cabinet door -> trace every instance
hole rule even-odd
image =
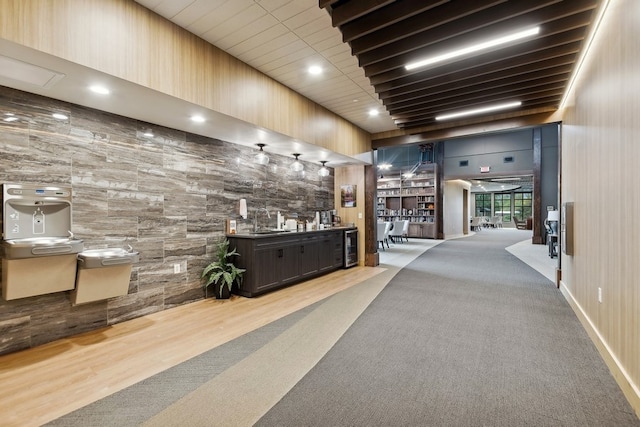
[[[409,223],[408,237],[414,237],[419,238],[423,237],[423,227],[421,223]]]
[[[271,287],[279,285],[285,275],[284,248],[266,248],[264,249],[259,249],[255,251],[254,276],[254,282],[250,292],[254,293],[262,291]]]
[[[319,263],[318,267],[320,272],[324,271],[334,269],[335,259],[335,233],[326,233],[319,236],[319,256],[318,254]]]
[[[299,251],[299,244],[288,244],[279,248],[281,255],[279,258],[280,280],[282,284],[288,283],[296,280],[300,277],[299,267],[300,259],[298,251]]]
[[[319,244],[317,239],[315,236],[301,239],[299,246],[298,259],[298,264],[299,268],[298,272],[301,277],[312,275],[317,273],[319,264],[318,260],[319,248]]]
[[[424,223],[423,237],[430,238],[434,239],[437,238],[437,233],[436,224],[434,223]]]

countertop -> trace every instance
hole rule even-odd
[[[284,230],[280,231],[276,230],[263,232],[238,233],[234,234],[226,234],[226,237],[231,238],[254,239],[261,239],[273,237],[290,236],[297,236],[317,234],[327,232],[337,231],[354,230],[358,228],[356,227],[338,226],[340,227],[336,227],[326,228],[322,230],[302,231],[286,231]]]

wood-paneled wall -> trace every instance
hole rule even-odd
[[[637,140],[640,133],[640,23],[640,2],[633,0],[613,0],[575,88],[574,96],[564,115],[562,138],[562,202],[574,202],[574,256],[561,255],[563,291],[597,345],[636,412],[640,414],[640,281],[640,190],[640,145]],[[598,301],[598,288],[602,290],[602,302]]]
[[[367,213],[365,210],[365,195],[366,191],[365,184],[365,166],[349,166],[335,169],[335,191],[334,193],[336,210],[341,217],[343,224],[352,223],[359,229],[358,240],[358,250],[359,266],[365,266],[365,234],[366,230],[365,221],[365,217]],[[355,186],[356,194],[356,207],[341,207],[341,185],[350,185]],[[372,211],[369,215],[373,215]]]
[[[248,122],[346,155],[353,155],[370,151],[370,137],[368,133],[190,33],[131,0],[0,0],[0,37],[130,81]]]

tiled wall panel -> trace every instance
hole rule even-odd
[[[0,182],[34,182],[48,184],[71,185],[73,189],[73,217],[72,230],[77,238],[84,239],[85,249],[131,246],[140,253],[140,261],[133,266],[128,295],[73,307],[66,292],[8,301],[0,300],[0,354],[15,351],[198,300],[204,297],[200,279],[202,269],[211,259],[214,246],[224,235],[226,218],[236,217],[240,197],[247,199],[249,218],[238,225],[242,230],[251,229],[254,209],[265,206],[272,214],[272,220],[260,215],[260,222],[270,221],[275,226],[275,212],[298,213],[302,219],[311,219],[315,211],[332,209],[334,201],[334,177],[318,178],[319,165],[305,163],[305,178],[288,176],[287,166],[293,159],[270,154],[271,162],[268,166],[253,165],[250,161],[256,150],[218,140],[139,122],[135,120],[6,88],[0,88]],[[55,112],[63,112],[69,116],[69,120],[59,121],[50,116]],[[154,129],[154,138],[143,137],[143,131],[150,127]],[[12,122],[3,121],[7,114],[14,114],[19,120]],[[182,273],[174,274],[174,264],[180,264]]]

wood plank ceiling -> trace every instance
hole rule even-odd
[[[319,0],[319,5],[330,12],[333,26],[339,28],[384,105],[400,129],[410,129],[433,125],[437,115],[512,101],[522,101],[514,115],[526,115],[557,110],[599,5],[599,0],[486,0],[480,1],[456,0]],[[539,25],[540,31],[536,36],[486,51],[474,56],[469,55],[409,71],[404,67],[408,63]]]
[[[340,31],[332,27],[331,18],[326,10],[319,8],[317,0],[135,0],[140,4],[228,53],[279,82],[371,133],[395,129],[395,125],[387,113],[372,118],[368,113],[371,109],[385,110],[382,104],[351,52],[348,44],[343,43]],[[323,70],[322,75],[312,76],[306,70],[312,65],[319,65]]]
[[[143,5],[371,133],[401,129],[409,133],[435,125],[435,115],[517,99],[523,103],[518,109],[508,113],[512,117],[533,115],[557,110],[601,0],[269,0],[135,0]],[[526,40],[425,68],[407,71],[404,67],[407,62],[533,26],[540,26],[540,33]],[[325,72],[320,78],[310,76],[305,70],[312,64],[321,65]],[[388,113],[371,118],[367,112],[375,107]],[[496,115],[485,115],[474,122],[493,121]]]

